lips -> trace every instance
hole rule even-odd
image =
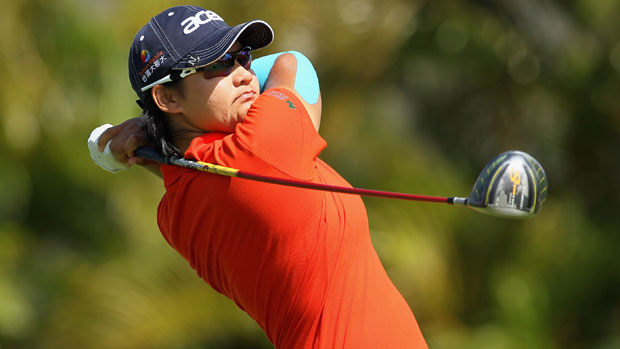
[[[239,96],[238,99],[241,101],[245,101],[250,100],[256,97],[256,92],[252,91],[247,91]]]

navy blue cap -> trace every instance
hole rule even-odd
[[[129,56],[129,76],[132,87],[142,101],[145,95],[142,89],[148,86],[170,74],[172,70],[178,70],[201,67],[214,62],[223,56],[238,39],[243,46],[250,46],[253,50],[262,48],[270,44],[273,40],[273,30],[265,21],[255,20],[229,27],[222,18],[214,12],[195,6],[177,6],[168,9],[155,16],[144,26],[137,33],[131,46]]]

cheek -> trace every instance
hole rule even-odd
[[[219,84],[218,84],[209,89],[206,89],[199,94],[196,101],[196,105],[200,105],[203,111],[212,114],[217,114],[227,109],[226,105],[230,105],[230,99],[231,94],[227,93],[223,87]]]
[[[209,100],[216,100],[221,102],[225,100],[230,91],[227,85],[228,84],[225,78],[213,78],[208,80],[207,79],[205,83],[209,86],[205,89],[205,93]]]
[[[258,80],[255,75],[253,78],[251,82],[251,85],[253,90],[258,92],[258,93],[262,92],[260,90],[260,85]]]

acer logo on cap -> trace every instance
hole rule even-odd
[[[190,34],[196,30],[202,25],[208,23],[212,21],[224,21],[220,16],[215,13],[211,11],[204,10],[197,13],[193,16],[187,18],[181,22],[181,26],[185,26],[183,31],[185,35]]]

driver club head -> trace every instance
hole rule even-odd
[[[533,216],[540,211],[547,195],[548,181],[544,170],[538,161],[528,154],[520,151],[507,151],[497,156],[483,169],[476,182],[471,193],[466,202],[467,206],[484,213],[496,216],[514,218],[524,218]]]

